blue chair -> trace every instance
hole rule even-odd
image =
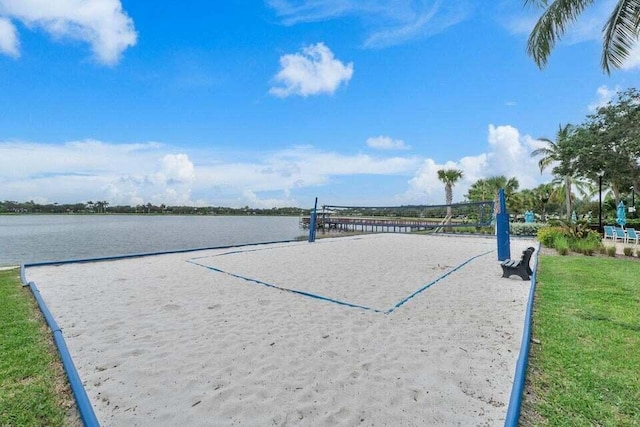
[[[638,244],[640,240],[640,236],[637,231],[633,228],[627,228],[627,242],[634,241],[634,245],[638,245]]]
[[[627,235],[625,231],[622,227],[614,227],[614,241],[616,241],[620,240],[624,243],[628,242],[627,241]]]
[[[613,226],[604,226],[604,240],[608,239],[608,238],[612,240],[613,241],[615,241],[614,228]]]

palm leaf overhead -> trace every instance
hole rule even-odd
[[[602,65],[604,70],[609,74],[611,65],[617,68],[621,68],[625,60],[628,56],[633,46],[638,40],[638,33],[640,21],[640,0],[625,0],[618,2],[604,28],[603,52],[602,57]]]
[[[550,2],[546,0],[525,0],[525,5],[532,5],[546,8],[530,35],[527,44],[527,52],[541,69],[547,64],[548,58],[556,43],[565,33],[568,25],[576,21],[585,9],[593,4],[595,0],[555,0]],[[638,41],[640,22],[640,0],[618,0],[609,18],[603,28],[603,41],[602,66],[605,72],[609,73],[611,68],[620,68],[628,57],[632,48]]]

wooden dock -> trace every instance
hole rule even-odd
[[[316,223],[318,230],[353,232],[385,232],[398,233],[431,230],[443,227],[442,220],[428,219],[379,218],[363,217],[326,217],[318,216]],[[303,217],[300,224],[305,228],[310,227],[310,217]]]

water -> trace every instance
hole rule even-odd
[[[299,225],[299,217],[193,216],[141,216],[119,215],[24,215],[16,216],[0,215],[0,266],[17,265],[23,262],[55,261],[139,253],[220,246],[294,239],[307,233]]]

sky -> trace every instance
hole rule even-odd
[[[444,203],[444,186],[437,178],[438,169],[461,169],[464,177],[453,186],[453,202],[462,201],[470,185],[479,179],[499,175],[518,178],[522,190],[552,180],[548,171],[541,173],[530,152],[544,145],[538,138],[554,139],[560,124],[578,124],[620,90],[637,86],[640,75],[640,48],[633,51],[623,69],[605,75],[600,67],[601,28],[613,6],[612,0],[597,1],[569,31],[553,52],[546,68],[541,71],[526,53],[526,39],[541,11],[518,0],[367,0],[245,0],[169,2],[117,0],[0,0],[0,200],[70,203],[104,200],[113,205],[151,204],[271,208],[289,206],[312,207],[316,196],[319,204],[377,206]]]

